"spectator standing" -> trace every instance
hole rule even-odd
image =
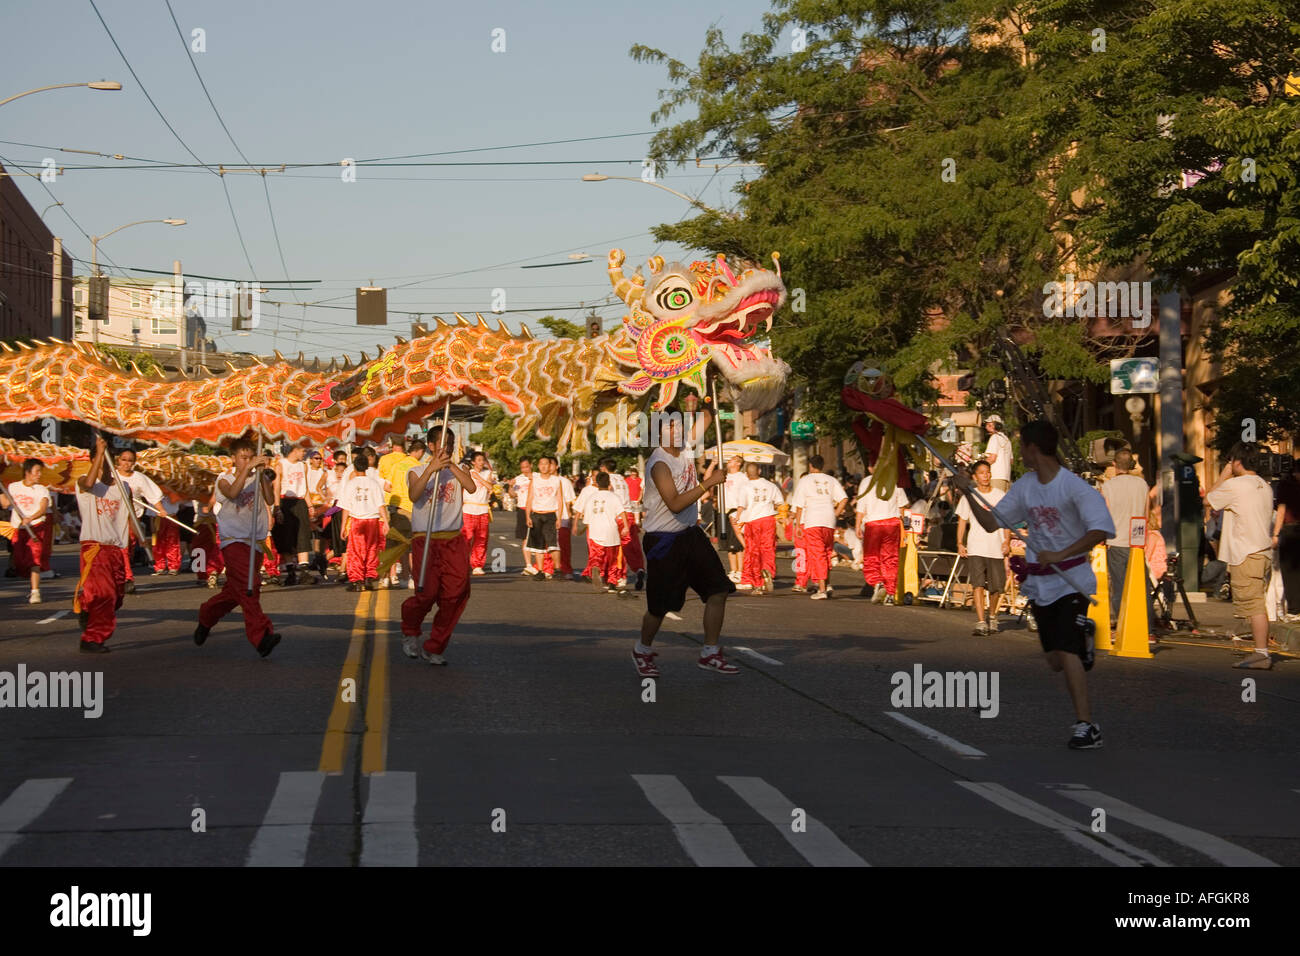
[[[977,636],[986,636],[998,632],[997,611],[1003,593],[1006,589],[1006,571],[1005,560],[1010,554],[1010,531],[1004,528],[990,533],[974,520],[968,498],[962,497],[957,506],[959,555],[966,560],[967,578],[972,587],[977,622],[973,634]],[[976,488],[989,504],[996,506],[1005,493],[992,487],[990,465],[986,462],[977,462],[972,470]],[[965,532],[968,525],[970,530],[968,539]]]
[[[1134,463],[1132,451],[1121,448],[1114,457],[1115,476],[1101,485],[1100,491],[1106,504],[1116,531],[1116,535],[1108,540],[1106,550],[1112,630],[1118,618],[1131,549],[1129,545],[1131,521],[1136,518],[1146,518],[1149,510],[1150,491],[1144,479],[1131,473]],[[1154,640],[1154,616],[1153,593],[1148,575],[1144,577],[1149,640]]]
[[[984,458],[992,468],[992,485],[994,489],[1005,492],[1009,490],[1011,485],[1011,468],[1013,453],[1010,440],[1003,431],[1004,425],[1001,416],[995,414],[985,417],[985,429],[988,436]]]
[[[1290,622],[1300,621],[1300,458],[1294,462],[1292,473],[1282,480],[1278,488],[1278,499],[1273,530],[1273,543],[1277,550],[1286,603],[1285,621]]]

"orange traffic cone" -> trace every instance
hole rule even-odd
[[[1090,553],[1091,566],[1096,578],[1097,584],[1095,597],[1096,603],[1091,605],[1088,611],[1088,617],[1095,623],[1095,649],[1111,651],[1113,647],[1110,626],[1110,612],[1109,585],[1107,569],[1106,546],[1103,542],[1095,546]]]
[[[1122,594],[1120,611],[1117,624],[1117,648],[1112,652],[1117,656],[1141,658],[1153,658],[1149,645],[1148,614],[1146,604],[1146,581],[1147,571],[1143,549],[1132,547],[1130,553]]]

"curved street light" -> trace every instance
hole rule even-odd
[[[77,87],[86,87],[94,90],[109,91],[120,91],[122,87],[120,82],[114,81],[95,81],[86,83],[70,83],[51,85],[23,92],[9,97],[0,101],[0,107],[24,96],[50,90]]]
[[[92,278],[98,278],[99,274],[97,255],[98,244],[101,240],[129,227],[149,223],[160,223],[172,226],[184,226],[188,220],[175,218],[166,219],[147,219],[127,223],[101,235],[91,237],[92,247]],[[92,342],[98,344],[99,322],[92,319]]]
[[[619,180],[633,182],[639,182],[654,186],[670,193],[707,212],[726,217],[728,214],[703,204],[698,200],[657,182],[636,177],[611,176],[593,173],[582,175],[582,182],[599,182],[609,180]]]

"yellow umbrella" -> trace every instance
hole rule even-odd
[[[738,455],[748,462],[753,462],[763,464],[783,465],[789,463],[789,455],[769,444],[748,439],[730,441],[724,443],[722,451],[724,462]]]

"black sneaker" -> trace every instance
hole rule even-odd
[[[102,643],[86,641],[84,640],[80,642],[80,652],[85,653],[98,654],[109,653],[110,649]]]
[[[278,633],[267,633],[258,644],[257,651],[262,658],[268,657],[272,651],[281,641],[281,635]]]
[[[205,626],[200,623],[196,628],[194,635],[194,641],[197,646],[202,646],[205,642],[210,633],[211,629]]]
[[[366,578],[364,584],[365,589],[372,591],[378,590],[378,583],[376,578]]]
[[[357,581],[350,581],[347,586],[346,590],[350,592],[359,592],[365,589],[363,582]]]
[[[641,569],[636,572],[636,578],[634,587],[636,591],[640,591],[644,589],[646,578],[646,569]]]
[[[133,594],[137,593],[134,580],[129,580],[125,582],[124,593],[129,594]]]
[[[1083,721],[1079,721],[1074,724],[1073,733],[1068,743],[1069,749],[1099,749],[1103,744],[1100,728],[1095,724]]]

